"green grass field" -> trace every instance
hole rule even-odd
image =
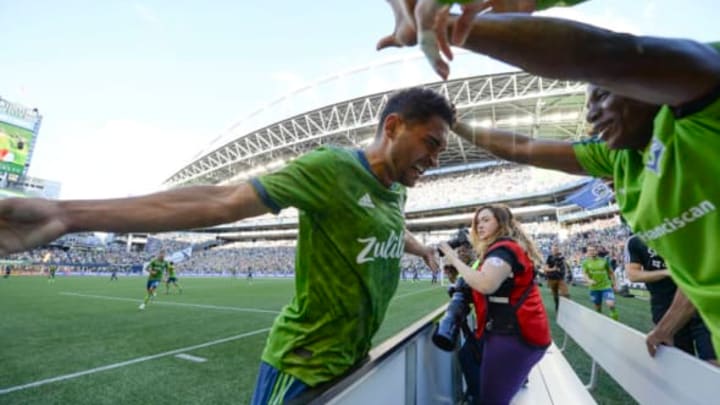
[[[2,348],[0,357],[0,404],[140,404],[245,403],[249,401],[267,332],[276,314],[294,293],[291,280],[255,280],[251,286],[243,279],[181,279],[185,290],[182,295],[165,295],[164,288],[160,289],[157,300],[144,311],[137,310],[145,289],[143,278],[122,278],[116,283],[104,278],[58,278],[53,285],[40,277],[13,277],[0,280],[0,299]],[[373,343],[378,344],[447,301],[444,288],[431,287],[428,280],[416,284],[402,282],[383,325]],[[645,332],[651,327],[647,301],[619,298],[620,321]],[[631,399],[606,374],[602,373],[594,397],[602,404],[632,403]],[[565,353],[582,379],[587,379],[590,368],[589,358],[571,342]],[[574,299],[587,305],[589,301],[586,290],[572,288]],[[179,352],[203,358],[206,362],[195,362],[175,357]],[[559,340],[563,333],[553,324],[554,337]],[[550,304],[549,313],[554,319],[554,312]]]

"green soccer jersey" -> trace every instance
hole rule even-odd
[[[611,270],[607,259],[601,257],[589,258],[589,257],[582,261],[582,270],[589,278],[595,282],[595,283],[589,286],[590,291],[596,291],[610,289],[612,288],[612,282],[608,272]]]
[[[366,356],[371,348],[371,340],[381,324],[399,281],[400,262],[404,249],[404,205],[407,191],[398,183],[387,189],[375,178],[362,152],[332,147],[322,147],[299,158],[276,172],[251,181],[262,201],[274,211],[294,205],[299,211],[299,228],[295,267],[295,296],[274,322],[262,358],[267,363],[311,386],[333,379],[341,375]]]
[[[175,269],[173,265],[172,264],[168,264],[167,270],[169,279],[170,278],[172,278],[176,277],[175,273]]]
[[[720,271],[720,255],[718,235],[720,219],[717,208],[720,203],[720,188],[717,183],[720,176],[717,154],[720,149],[720,94],[716,92],[713,99],[708,100],[700,106],[694,105],[681,111],[664,105],[655,118],[653,135],[650,145],[643,151],[609,150],[603,142],[576,143],[574,148],[577,159],[587,172],[593,176],[613,178],[619,209],[635,233],[649,246],[665,258],[674,280],[698,309],[712,333],[716,351],[720,351]]]
[[[152,259],[148,265],[147,269],[149,273],[148,281],[162,280],[163,272],[167,271],[169,264],[167,261],[155,259]]]

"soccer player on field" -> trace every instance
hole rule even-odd
[[[169,262],[164,260],[165,251],[160,250],[155,258],[150,261],[147,267],[147,270],[149,274],[146,286],[146,295],[143,302],[138,309],[144,309],[148,303],[156,294],[156,290],[162,281],[164,272],[168,271]]]
[[[48,268],[48,283],[53,284],[54,284],[57,267],[56,265],[50,265]]]
[[[168,262],[167,269],[166,290],[166,295],[169,294],[170,284],[172,283],[178,291],[182,295],[182,288],[179,284],[177,280],[174,264],[173,262]]]
[[[253,398],[252,404],[280,403],[296,398],[313,387],[333,381],[360,365],[367,355],[399,283],[400,263],[403,252],[420,256],[432,269],[436,269],[435,249],[420,243],[405,227],[404,210],[408,187],[413,186],[427,169],[438,165],[439,154],[447,147],[447,136],[455,114],[447,99],[430,89],[410,88],[392,95],[379,113],[377,131],[372,143],[363,149],[321,147],[290,162],[283,168],[239,185],[186,187],[138,197],[111,200],[63,201],[36,199],[8,199],[0,201],[0,254],[31,249],[69,232],[100,230],[115,232],[155,232],[207,227],[273,212],[292,206],[300,211],[295,270],[296,295],[275,320],[267,341]]]
[[[671,341],[674,333],[692,317],[696,308],[711,331],[716,352],[720,349],[720,269],[716,255],[720,225],[720,187],[714,187],[720,174],[717,153],[720,148],[720,56],[718,44],[705,45],[691,40],[640,36],[618,33],[570,20],[512,14],[484,14],[475,18],[463,47],[519,67],[532,74],[566,80],[581,80],[590,82],[587,119],[599,140],[577,143],[533,138],[508,131],[470,126],[460,121],[453,129],[460,136],[500,158],[515,162],[573,173],[613,179],[619,210],[633,231],[667,260],[671,275],[679,288],[670,309],[646,339],[651,356],[660,344]],[[455,17],[451,17],[446,28],[451,31]]]
[[[596,246],[590,245],[587,248],[587,254],[581,265],[583,273],[589,288],[590,296],[597,312],[602,312],[602,303],[605,302],[610,312],[612,319],[617,320],[618,316],[615,306],[615,300],[614,291],[616,284],[614,273],[610,266],[609,261],[605,258],[598,256]]]

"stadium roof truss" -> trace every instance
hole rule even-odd
[[[278,167],[285,161],[324,144],[360,147],[369,143],[375,133],[378,117],[392,92],[384,92],[330,105],[288,118],[252,132],[239,134],[233,140],[193,161],[167,179],[163,184],[169,188],[193,184],[224,184],[233,183]],[[543,78],[520,72],[510,73],[471,77],[425,85],[444,95],[454,103],[461,118],[479,126],[488,126],[511,130],[534,137],[561,139],[577,139],[584,135],[585,83]],[[447,150],[440,157],[441,166],[460,165],[493,159],[490,155],[452,134]]]

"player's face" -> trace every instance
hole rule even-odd
[[[652,136],[653,128],[653,120],[660,107],[617,95],[597,86],[590,85],[588,89],[587,122],[592,125],[591,131],[607,143],[608,147],[612,149],[643,149],[649,142]]]
[[[594,246],[591,246],[587,247],[587,254],[588,256],[593,258],[597,256],[597,250]]]
[[[555,246],[552,246],[552,254],[554,255],[558,255],[560,254],[560,250],[558,246],[557,245],[553,245]]]
[[[391,159],[393,168],[394,180],[408,187],[414,186],[419,178],[428,168],[437,167],[439,163],[439,154],[447,148],[447,134],[449,130],[448,124],[438,116],[434,116],[423,123],[407,123],[400,118],[395,131],[391,136],[393,143],[391,151]]]
[[[487,209],[482,209],[478,214],[476,224],[476,229],[478,236],[480,240],[486,240],[494,236],[498,232],[499,226],[498,222],[491,210]]]

